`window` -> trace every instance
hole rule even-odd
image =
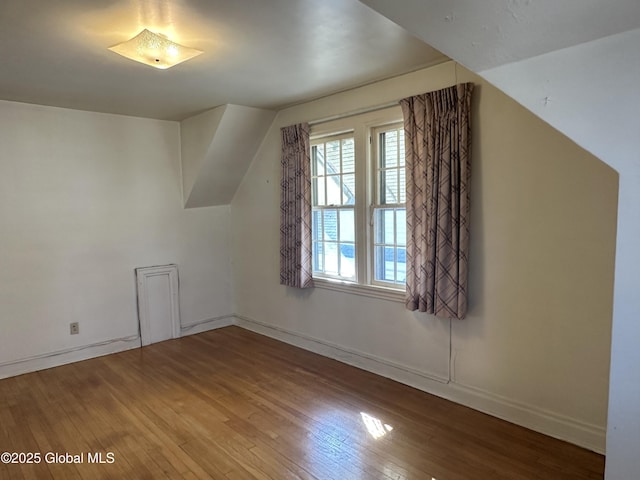
[[[356,279],[355,255],[355,157],[353,136],[336,136],[311,145],[312,199],[312,215],[313,271],[322,274],[352,280]]]
[[[406,238],[404,136],[401,110],[397,107],[325,123],[312,127],[311,142],[313,262],[313,278],[321,280],[319,286],[346,287],[361,286],[379,291],[391,289],[404,291],[406,266]]]
[[[406,184],[403,125],[374,129],[375,139],[374,147],[375,168],[376,202],[373,206],[373,247],[374,283],[385,283],[404,286],[406,277]]]

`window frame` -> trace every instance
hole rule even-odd
[[[313,149],[320,145],[325,145],[330,142],[335,141],[340,142],[340,163],[342,168],[342,141],[353,138],[355,146],[355,140],[351,132],[343,132],[333,135],[327,135],[320,137],[314,137],[310,142],[311,153],[312,206],[312,223],[313,221],[313,211],[322,211],[322,240],[317,241],[314,235],[311,244],[320,242],[323,246],[323,259],[325,258],[325,249],[328,244],[335,244],[339,252],[343,245],[348,245],[352,244],[354,249],[354,277],[344,277],[340,275],[341,269],[341,258],[338,254],[338,275],[327,274],[326,272],[313,272],[314,279],[319,278],[323,278],[348,281],[357,281],[357,276],[358,252],[356,247],[357,243],[355,212],[357,200],[355,193],[353,191],[354,204],[343,203],[335,204],[329,204],[328,185],[330,178],[340,177],[340,186],[342,186],[345,175],[353,175],[355,181],[356,176],[356,168],[355,163],[353,172],[344,172],[341,167],[339,175],[334,173],[329,174],[327,170],[326,149],[323,155],[325,160],[324,167],[324,175],[315,173]],[[349,241],[343,240],[340,234],[341,222],[341,210],[353,210],[354,214],[354,237],[353,241]],[[336,210],[336,226],[337,236],[334,241],[329,241],[324,237],[325,229],[325,210]],[[323,193],[324,204],[316,204],[316,197],[313,189],[314,179],[323,178],[324,195]],[[327,267],[323,260],[323,270]],[[354,162],[355,160],[355,150],[354,152]],[[314,249],[312,254],[316,254]],[[357,191],[357,187],[353,188]]]
[[[376,268],[375,264],[376,246],[383,245],[393,246],[395,253],[398,248],[397,235],[398,234],[396,213],[394,213],[394,244],[379,243],[376,239],[376,220],[375,215],[377,210],[389,209],[395,211],[399,209],[405,209],[405,222],[406,220],[406,193],[404,203],[382,203],[382,198],[380,172],[383,170],[387,171],[396,168],[399,174],[399,167],[387,167],[383,168],[380,163],[382,149],[380,143],[380,134],[392,130],[399,130],[403,129],[403,121],[398,121],[393,123],[372,127],[370,133],[370,170],[372,190],[371,195],[369,229],[368,237],[369,243],[369,259],[371,263],[369,271],[370,276],[369,280],[369,284],[376,286],[380,286],[404,291],[406,283],[399,283],[376,279]],[[403,187],[400,174],[398,175],[398,193]],[[397,273],[397,257],[394,260],[394,277]],[[405,234],[405,259],[406,257],[406,232]],[[406,183],[406,170],[405,172],[405,185]]]
[[[374,275],[373,254],[373,207],[375,200],[376,190],[374,177],[376,173],[373,147],[374,139],[374,129],[402,123],[403,119],[400,106],[392,106],[364,113],[356,114],[311,124],[310,142],[312,146],[322,140],[347,134],[352,134],[354,139],[355,169],[355,206],[354,210],[355,226],[355,279],[351,281],[329,276],[313,273],[315,287],[398,302],[404,302],[405,286],[381,282],[373,282]]]

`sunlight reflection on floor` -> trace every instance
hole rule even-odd
[[[362,412],[360,414],[366,428],[369,433],[374,439],[378,439],[384,437],[385,435],[393,430],[393,427],[387,424],[383,424],[381,420],[366,413]]]

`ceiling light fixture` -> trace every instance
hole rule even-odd
[[[167,69],[203,53],[202,51],[184,46],[174,42],[160,35],[145,29],[128,41],[113,46],[108,49],[112,51],[132,60],[160,69]]]

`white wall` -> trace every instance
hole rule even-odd
[[[640,342],[640,296],[638,292],[637,272],[640,267],[640,252],[636,246],[640,232],[640,154],[640,119],[638,115],[640,66],[640,3],[633,0],[616,1],[590,0],[586,2],[545,0],[517,2],[462,0],[454,5],[432,0],[408,0],[400,4],[389,0],[361,0],[448,56],[468,66],[563,133],[619,172],[620,186],[616,256],[614,324],[612,337],[606,475],[607,480],[623,480],[640,477],[640,352],[637,346]]]
[[[238,314],[266,331],[314,349],[327,344],[347,352],[364,354],[361,365],[471,406],[599,451],[604,450],[610,345],[617,174],[484,81],[451,62],[281,111],[232,203],[234,275]],[[452,322],[449,338],[449,322],[404,310],[402,304],[319,289],[301,292],[278,285],[279,193],[279,127],[302,121],[311,121],[388,102],[457,82],[475,82],[473,131],[472,220],[470,278],[471,306],[467,320]],[[448,386],[425,378],[451,376]],[[449,340],[452,347],[451,369],[449,373]]]
[[[640,347],[640,297],[638,287],[638,269],[640,265],[640,251],[638,244],[640,233],[640,160],[628,165],[620,175],[620,183],[616,256],[613,335],[610,378],[606,473],[606,480],[626,480],[640,476]],[[636,135],[635,142],[640,143]]]
[[[640,298],[638,287],[638,269],[640,265],[640,251],[637,246],[640,233],[640,120],[638,113],[640,102],[640,89],[637,82],[640,77],[640,29],[623,33],[482,72],[484,76],[553,126],[617,169],[620,175],[620,183],[616,259],[614,316],[607,444],[607,480],[624,480],[640,477],[640,347]]]
[[[229,258],[229,207],[182,210],[179,123],[84,112],[1,101],[0,106],[0,365],[0,374],[28,370],[28,366],[16,367],[15,361],[137,335],[138,329],[134,267],[178,263],[180,274],[181,321],[183,326],[233,313]],[[80,335],[69,336],[69,322],[80,322]]]

